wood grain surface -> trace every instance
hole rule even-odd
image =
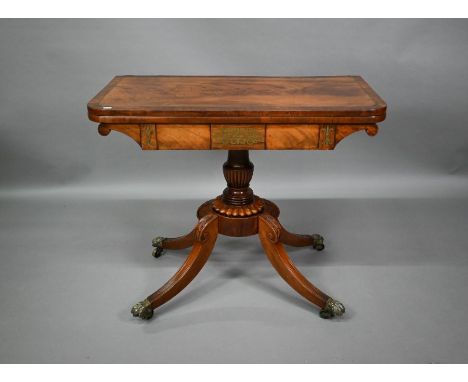
[[[206,150],[210,148],[211,137],[210,129],[210,125],[175,125],[159,124],[157,127],[157,137],[159,149],[163,150],[174,149]]]
[[[88,114],[90,119],[96,122],[111,123],[265,123],[377,123],[385,118],[386,104],[360,76],[312,77],[276,77],[182,76],[117,76],[88,103]]]
[[[266,134],[266,148],[270,150],[280,150],[303,149],[318,149],[319,133],[319,125],[294,125],[269,125]]]

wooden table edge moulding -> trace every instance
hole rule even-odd
[[[363,131],[373,137],[378,131],[377,123],[383,121],[386,115],[386,104],[360,76],[309,77],[170,76],[117,76],[87,104],[89,120],[99,123],[98,132],[105,137],[113,130],[131,137],[143,150],[228,150],[227,160],[222,167],[227,186],[219,196],[202,204],[197,211],[198,222],[189,234],[174,238],[158,237],[153,239],[153,257],[158,258],[167,250],[177,250],[191,247],[191,251],[180,269],[158,290],[132,307],[131,312],[137,318],[148,319],[153,316],[153,310],[170,300],[185,288],[201,270],[209,258],[219,234],[235,237],[258,235],[269,261],[282,278],[303,297],[318,307],[322,318],[341,316],[345,311],[344,305],[320,290],[303,276],[289,257],[284,246],[307,247],[320,251],[324,249],[324,238],[318,234],[297,234],[289,232],[278,220],[279,208],[272,202],[255,195],[249,185],[255,168],[249,159],[249,150],[333,150],[337,144],[352,133]]]

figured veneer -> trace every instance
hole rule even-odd
[[[188,150],[206,150],[210,149],[210,125],[181,125],[177,124],[173,125],[169,124],[157,124],[157,133],[158,147],[160,150],[183,149]]]
[[[290,150],[297,149],[312,150],[318,148],[319,134],[319,129],[320,125],[306,125],[302,124],[296,125],[278,125],[272,124],[267,126],[266,137],[266,148],[270,150]]]

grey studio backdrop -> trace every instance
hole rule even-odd
[[[468,23],[464,20],[0,20],[0,316],[0,363],[98,362],[464,362],[468,361],[467,182],[468,166]],[[178,235],[189,231],[195,222],[194,213],[199,204],[221,192],[225,184],[220,168],[227,154],[222,151],[143,152],[129,138],[114,132],[104,139],[97,134],[97,125],[87,120],[86,104],[113,76],[125,74],[235,75],[362,75],[388,103],[388,116],[376,137],[354,133],[330,152],[250,152],[256,169],[252,185],[256,193],[276,201],[282,210],[281,221],[292,231],[324,234],[327,248],[319,254],[307,249],[292,249],[289,254],[308,278],[347,306],[346,316],[339,320],[320,320],[316,309],[300,297],[275,274],[255,237],[240,239],[221,237],[206,267],[188,288],[166,305],[158,309],[152,322],[142,322],[131,317],[129,307],[162,285],[181,264],[188,251],[172,252],[157,261],[150,256],[151,237]]]

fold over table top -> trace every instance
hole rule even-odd
[[[145,150],[333,150],[338,143],[354,132],[365,131],[371,136],[377,133],[377,122],[385,120],[386,104],[360,76],[320,77],[236,77],[214,76],[119,76],[113,79],[101,92],[88,103],[88,115],[91,120],[99,123],[99,133],[106,136],[112,131],[117,131],[130,137]]]
[[[88,115],[92,121],[106,123],[363,123],[376,123],[385,119],[386,104],[360,76],[308,77],[267,77],[211,76],[117,76],[95,97],[88,104]]]

